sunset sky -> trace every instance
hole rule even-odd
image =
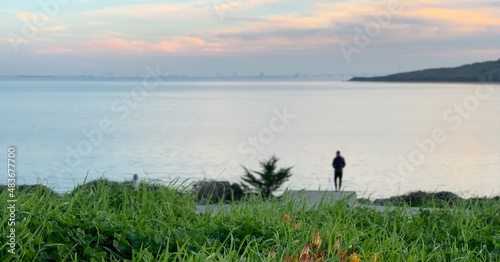
[[[388,0],[380,1],[358,0],[319,1],[311,0],[199,0],[178,1],[126,0],[66,0],[12,1],[0,0],[0,75],[139,75],[146,67],[159,65],[163,70],[175,74],[212,76],[218,73],[225,75],[256,75],[263,71],[267,74],[358,73],[384,74],[433,67],[452,66],[500,58],[500,2],[484,0],[459,1],[455,0]]]

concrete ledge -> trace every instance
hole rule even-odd
[[[293,201],[296,205],[301,205],[305,204],[309,209],[321,203],[327,204],[335,201],[346,200],[349,206],[354,206],[357,199],[356,192],[352,191],[343,191],[339,192],[331,191],[288,190],[283,193],[282,197],[282,201]],[[211,204],[207,205],[196,205],[196,212],[200,214],[208,212],[212,212],[214,214],[222,211],[229,212],[231,211],[231,204]],[[236,203],[238,204],[242,204],[244,205],[249,203]]]
[[[347,204],[352,208],[358,207],[369,208],[379,212],[392,211],[398,209],[404,209],[409,218],[420,213],[423,210],[433,211],[438,210],[444,210],[437,208],[417,208],[405,207],[383,206],[376,206],[369,204],[363,204],[357,203],[357,197],[355,191],[344,191],[340,192],[330,191],[286,190],[281,197],[283,202],[293,201],[294,204],[301,205],[305,204],[309,208],[313,208],[321,203],[326,204],[336,201],[347,201]],[[196,205],[196,212],[200,214],[211,212],[213,216],[220,212],[231,212],[232,208],[232,204],[212,204],[208,205]],[[236,205],[247,205],[252,203],[236,203]],[[280,205],[279,201],[274,204]]]
[[[283,193],[283,200],[289,200],[297,202],[305,201],[305,204],[310,207],[317,205],[321,203],[328,203],[341,200],[346,200],[350,206],[354,205],[357,199],[356,191],[322,191],[300,190],[288,190]]]

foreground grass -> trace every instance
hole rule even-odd
[[[16,215],[16,237],[17,245],[15,255],[9,253],[6,241],[8,234],[8,212],[2,212],[0,257],[8,261],[220,261],[283,261],[300,253],[307,242],[319,244],[313,236],[316,229],[321,237],[321,247],[312,248],[311,253],[322,252],[325,261],[340,261],[339,252],[347,251],[347,260],[357,261],[352,252],[362,261],[374,261],[374,255],[381,261],[500,261],[500,205],[498,201],[487,204],[462,206],[458,204],[449,209],[425,211],[409,217],[405,207],[379,212],[367,207],[349,208],[346,202],[325,203],[313,210],[309,210],[299,202],[274,200],[268,201],[257,200],[233,205],[232,211],[199,215],[195,213],[195,202],[192,195],[180,193],[178,188],[143,183],[137,190],[123,184],[112,184],[102,180],[79,188],[68,194],[59,195],[40,187],[31,191],[17,192]],[[7,204],[8,194],[5,190],[0,194],[0,201]],[[340,235],[341,242],[339,248],[334,244]]]

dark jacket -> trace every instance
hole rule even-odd
[[[346,165],[344,158],[342,156],[338,156],[334,158],[332,165],[334,168],[336,173],[337,172],[342,172],[343,169]]]

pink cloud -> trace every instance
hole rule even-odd
[[[185,8],[181,6],[175,5],[162,4],[160,5],[135,5],[125,6],[111,7],[92,11],[85,13],[92,16],[109,16],[113,15],[138,16],[150,16],[151,14],[164,13],[162,14],[169,13],[181,12]]]
[[[209,17],[214,6],[209,0],[203,1],[208,7],[201,9],[193,8],[194,3],[133,5],[111,7],[84,13],[88,19],[87,25],[102,25],[102,22],[89,22],[97,19],[110,24],[115,31],[105,31],[85,42],[78,44],[69,44],[64,48],[47,49],[43,52],[76,52],[169,53],[209,54],[257,53],[319,49],[352,40],[355,26],[363,28],[368,21],[374,21],[373,15],[387,10],[389,1],[364,1],[346,0],[341,2],[327,1],[312,1],[310,9],[288,12],[256,15],[247,19],[238,19],[226,22],[215,20],[206,25],[203,19]],[[465,7],[449,0],[415,0],[413,1],[400,1],[403,9],[391,16],[391,22],[383,29],[390,33],[384,34],[376,41],[393,44],[418,40],[439,39],[467,36],[471,34],[484,33],[488,26],[500,27],[499,8]],[[144,35],[136,29],[140,27],[122,29],[120,25],[113,27],[112,16],[121,16],[115,20],[132,18],[151,26],[148,31],[157,26],[162,26],[162,35],[179,34],[178,26],[187,19],[195,19],[197,23],[186,22],[185,29],[189,32],[189,36],[174,36],[162,40],[159,35],[152,34]],[[254,1],[228,1],[226,5],[221,0],[217,6],[226,12],[232,10],[242,10],[279,2],[278,0],[258,0]],[[65,27],[57,26],[48,31],[62,31]],[[33,17],[32,13],[25,13],[24,17]],[[246,13],[239,18],[248,18]],[[236,19],[241,13],[233,15]],[[297,33],[286,33],[295,30]]]
[[[36,18],[36,15],[34,13],[28,12],[21,12],[23,13],[19,13],[18,16],[21,18],[29,19],[31,20]]]
[[[443,21],[454,25],[461,26],[500,26],[500,18],[497,13],[491,12],[494,10],[488,10],[480,9],[476,10],[466,9],[435,8],[434,8],[419,8],[421,9],[409,10],[404,12],[405,16],[417,18],[427,20],[434,20]],[[500,12],[500,8],[497,8],[496,12]]]
[[[144,53],[148,52],[153,53],[181,53],[203,51],[204,46],[211,46],[202,39],[194,37],[175,37],[171,40],[164,40],[157,43],[153,43],[142,40],[129,40],[115,36],[113,37],[107,37],[80,44],[69,44],[64,47],[45,48],[38,51],[37,53],[42,53],[46,54],[49,53],[60,54],[84,52],[104,52],[113,53],[117,52],[126,53]]]

